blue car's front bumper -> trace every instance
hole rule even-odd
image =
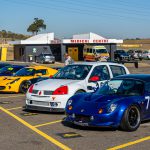
[[[65,117],[65,121],[70,122],[77,125],[84,126],[99,127],[119,127],[122,117],[122,114],[121,114],[117,112],[116,113],[104,114],[90,115],[92,116],[88,115],[87,116],[85,115],[81,115],[83,114],[78,115],[74,114],[75,115],[71,114],[68,114],[66,118]]]

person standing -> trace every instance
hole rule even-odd
[[[65,66],[66,66],[73,63],[73,60],[69,54],[65,53],[64,55],[65,59]]]

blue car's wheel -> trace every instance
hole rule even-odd
[[[135,105],[133,105],[129,107],[125,112],[121,122],[121,125],[120,125],[123,130],[128,131],[134,131],[140,126],[141,120],[141,116],[139,108]]]

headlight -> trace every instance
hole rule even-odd
[[[109,114],[110,113],[114,111],[115,111],[116,107],[117,109],[117,104],[111,104],[108,109]]]
[[[68,100],[67,105],[70,106],[71,105],[73,101],[72,100]]]
[[[20,78],[18,78],[9,83],[10,84],[12,84],[18,81]]]

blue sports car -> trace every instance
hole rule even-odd
[[[7,66],[6,66],[0,69],[0,76],[13,76],[16,72],[25,67],[26,66],[16,65],[9,65]]]
[[[89,126],[108,127],[112,127],[116,128],[121,127],[122,130],[129,131],[135,131],[140,125],[141,121],[147,120],[150,119],[150,75],[146,75],[140,74],[138,75],[127,75],[119,76],[107,82],[99,89],[94,93],[80,94],[74,96],[69,99],[66,106],[66,112],[67,116],[65,120],[74,124],[82,126]]]

